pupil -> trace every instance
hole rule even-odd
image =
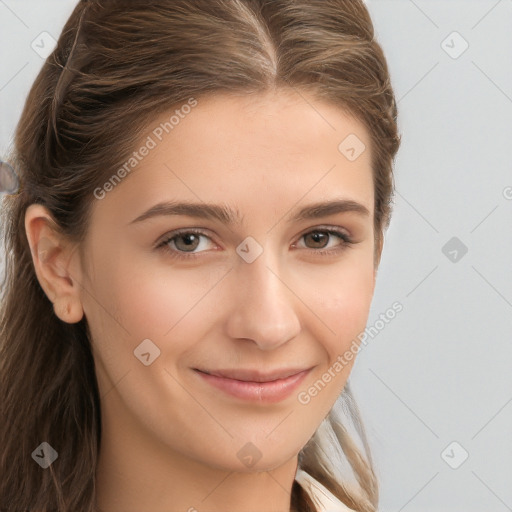
[[[189,234],[184,234],[179,236],[177,240],[177,241],[182,240],[184,243],[185,248],[196,248],[198,242],[198,238],[195,234],[191,233]],[[178,246],[178,242],[176,245]]]
[[[313,238],[315,243],[318,243],[322,241],[321,239],[327,235],[324,233],[319,232],[311,235]]]

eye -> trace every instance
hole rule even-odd
[[[332,254],[336,254],[350,246],[353,242],[349,235],[342,230],[330,228],[318,228],[308,232],[301,236],[301,238],[312,243],[313,247],[307,247],[317,254],[323,255]],[[342,243],[339,243],[332,248],[326,249],[334,236]]]
[[[162,249],[171,254],[171,256],[179,258],[193,258],[197,256],[194,250],[201,246],[201,238],[211,239],[203,231],[192,229],[188,229],[178,232],[170,233],[171,236],[166,237],[157,247]]]
[[[201,252],[207,251],[207,244],[201,243],[201,239],[212,240],[204,231],[193,229],[187,229],[180,231],[170,233],[164,240],[157,244],[157,249],[161,249],[167,252],[171,257],[181,259],[190,259],[198,257]],[[327,228],[318,228],[302,235],[299,240],[303,239],[314,246],[305,248],[317,255],[331,255],[336,254],[349,247],[353,242],[349,236],[343,231],[339,229]],[[325,249],[334,236],[342,243],[339,243],[332,248]],[[195,251],[199,248],[203,248],[204,250]],[[297,243],[292,246],[297,248]]]

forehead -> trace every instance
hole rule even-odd
[[[211,145],[228,148],[235,152],[237,148],[234,143],[242,145],[248,156],[247,150],[253,147],[255,151],[263,148],[274,149],[280,145],[285,145],[287,158],[293,157],[293,151],[318,157],[319,152],[327,150],[327,154],[336,157],[342,148],[338,147],[349,134],[360,151],[365,146],[369,153],[370,145],[369,135],[363,123],[343,110],[341,106],[337,106],[309,94],[291,89],[278,89],[261,94],[233,93],[214,94],[197,100],[196,106],[184,115],[178,116],[167,113],[163,114],[152,123],[152,134],[157,136],[158,142],[166,142],[159,139],[166,139],[172,144],[172,130],[177,129],[182,135],[192,137],[197,145]],[[170,118],[179,124],[168,131]],[[265,154],[259,153],[259,158],[264,158]],[[175,111],[181,110],[178,105]]]
[[[373,185],[369,133],[360,121],[348,115],[340,108],[308,95],[291,90],[257,94],[215,94],[178,105],[155,118],[148,126],[135,151],[139,153],[134,166],[108,195],[102,206],[124,200],[132,205],[132,210],[168,199],[183,199],[228,203],[239,210],[248,203],[278,210],[303,198],[309,202],[336,196],[356,200],[373,212]],[[139,156],[145,146],[144,157]]]

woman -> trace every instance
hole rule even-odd
[[[376,511],[379,489],[364,433],[347,381],[368,316],[385,230],[389,222],[393,160],[399,146],[396,105],[385,59],[364,3],[352,0],[170,0],[142,1],[93,0],[79,2],[31,89],[15,135],[10,162],[19,176],[21,190],[3,200],[7,256],[1,324],[0,369],[1,510],[112,512],[215,511]],[[339,414],[338,405],[346,405],[362,440],[362,452]],[[347,461],[353,476],[339,474]]]

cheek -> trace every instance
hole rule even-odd
[[[149,338],[159,345],[161,350],[177,354],[185,350],[204,329],[205,325],[212,320],[208,311],[212,309],[211,302],[215,302],[216,286],[228,269],[194,269],[178,268],[159,259],[147,258],[147,261],[138,261],[131,265],[126,262],[117,266],[110,278],[109,291],[109,302],[115,305],[120,321],[129,333],[124,332],[123,337],[128,337],[133,348],[144,339]]]
[[[337,271],[329,270],[330,279],[322,281],[324,286],[315,288],[315,293],[310,296],[312,307],[318,320],[314,324],[318,326],[313,334],[321,346],[325,357],[323,363],[297,396],[299,403],[315,411],[314,418],[325,417],[343,389],[355,362],[360,342],[357,336],[365,330],[373,294],[374,282],[373,262],[362,255],[358,263],[338,267]]]
[[[94,339],[98,340],[98,354],[116,378],[119,373],[133,367],[142,371],[143,367],[135,357],[133,352],[145,339],[149,339],[162,351],[168,352],[169,348],[174,352],[181,350],[183,343],[187,343],[192,335],[176,339],[175,333],[179,331],[182,322],[188,320],[194,313],[194,305],[200,305],[201,296],[205,294],[207,284],[191,283],[190,276],[183,272],[177,272],[167,266],[150,264],[139,259],[129,257],[121,251],[112,251],[116,254],[104,255],[95,266],[93,278],[88,287],[91,293],[84,294],[84,309]],[[172,338],[174,342],[167,347],[166,341]]]
[[[116,300],[119,306],[120,312],[129,331],[149,337],[150,334],[160,337],[164,336],[189,315],[193,315],[198,303],[208,290],[207,283],[193,283],[187,273],[169,270],[167,275],[163,270],[159,276],[151,272],[134,275],[130,282],[123,281],[119,282]]]
[[[373,262],[362,258],[359,262],[331,272],[329,279],[324,281],[323,285],[319,290],[318,286],[312,300],[316,305],[316,311],[319,318],[329,327],[331,332],[325,347],[332,359],[344,351],[357,336],[365,329],[373,295],[374,285],[374,275]]]

